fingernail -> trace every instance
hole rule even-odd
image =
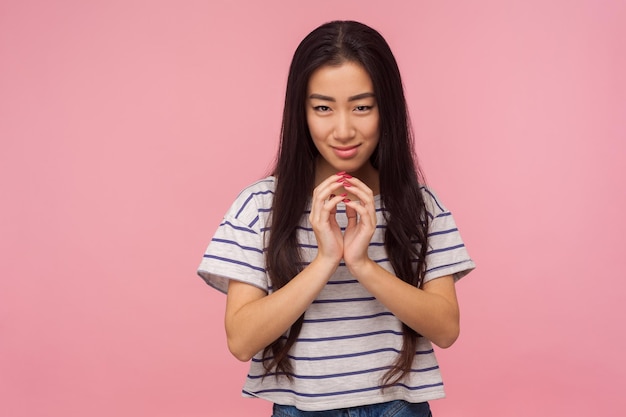
[[[335,175],[342,176],[346,175],[346,172],[345,171],[341,171],[339,172]]]
[[[345,203],[347,203],[351,201],[349,198],[348,198],[341,200]]]
[[[333,195],[332,193],[329,198],[331,199],[335,197],[334,193]]]
[[[351,184],[345,181],[343,183],[344,188],[345,187],[351,187]]]
[[[346,197],[347,195],[347,193],[343,193],[342,195],[341,193],[341,197]]]
[[[351,175],[346,173],[346,174],[343,175],[344,179],[349,179],[353,178]]]
[[[345,182],[345,179],[343,178],[339,178],[336,182],[338,183]]]

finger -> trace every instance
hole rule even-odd
[[[330,176],[322,181],[317,187],[317,188],[322,189],[329,186],[337,184],[342,184],[344,181],[346,173],[339,173]]]
[[[348,217],[348,221],[350,221],[350,217],[354,217],[358,222],[371,228],[376,228],[376,218],[375,209],[371,209],[367,207],[360,202],[354,201],[344,201],[346,208],[346,216]]]
[[[347,223],[347,228],[349,229],[355,227],[356,227],[358,220],[358,215],[356,210],[351,206],[350,207],[350,202],[345,202],[344,200],[346,207],[346,211],[345,211],[347,218],[348,222]]]
[[[332,225],[336,224],[335,217],[338,204],[345,198],[345,194],[336,195],[332,194],[328,198],[320,202],[317,202],[317,207],[311,210],[310,219],[312,225],[321,226],[322,224],[326,224],[330,223]]]
[[[313,191],[311,207],[312,212],[319,213],[324,207],[327,201],[332,199],[331,195],[332,196],[338,194],[337,191],[343,186],[336,181],[340,176],[331,176],[318,185]]]
[[[332,198],[337,195],[339,190],[343,187],[343,182],[339,181],[339,177],[335,176],[331,176],[330,178],[324,181],[314,189],[313,195],[313,199],[317,201],[326,201]]]
[[[357,178],[353,177],[343,177],[343,185],[345,189],[351,193],[361,201],[366,204],[373,203],[374,199],[373,191],[363,182]]]
[[[345,199],[347,194],[344,193],[339,195],[331,194],[324,204],[324,209],[325,209],[329,210],[329,214],[335,214],[336,212],[337,205]]]

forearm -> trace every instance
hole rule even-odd
[[[301,316],[323,288],[336,268],[333,263],[321,260],[316,258],[284,287],[268,295],[260,290],[241,283],[233,283],[229,288],[225,324],[229,348],[232,354],[242,361],[246,361],[284,334],[297,319]]]
[[[430,340],[438,346],[444,348],[451,346],[459,335],[459,310],[455,292],[453,279],[451,276],[439,278],[424,285],[422,290],[403,281],[374,262],[370,261],[355,269],[352,272],[366,289],[391,311],[396,317],[420,334]]]

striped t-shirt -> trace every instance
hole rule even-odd
[[[421,402],[444,397],[443,382],[431,343],[423,337],[419,338],[412,370],[407,377],[393,386],[381,390],[380,382],[402,347],[402,323],[354,278],[342,262],[325,287],[306,311],[303,326],[296,342],[288,354],[294,369],[292,379],[272,374],[264,376],[261,351],[252,360],[243,391],[243,396],[263,398],[275,403],[294,406],[304,411],[317,411],[371,404],[400,399],[410,402]],[[199,275],[210,285],[226,293],[229,279],[245,282],[269,293],[273,287],[266,271],[263,249],[269,233],[269,220],[275,186],[275,177],[268,177],[246,188],[237,198],[226,214],[209,245],[198,270]],[[451,274],[458,280],[475,267],[462,241],[452,216],[429,189],[423,187],[423,192],[430,221],[426,281]],[[392,270],[384,246],[385,223],[380,198],[376,196],[377,229],[368,248],[370,258],[387,270]],[[314,260],[317,249],[316,240],[308,218],[308,209],[297,232],[304,263]],[[337,220],[342,229],[346,227],[345,206],[341,203],[337,209]]]

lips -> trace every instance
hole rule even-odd
[[[357,153],[358,149],[358,145],[354,146],[346,147],[334,147],[332,148],[335,154],[340,158],[344,159],[348,159],[354,157]]]

